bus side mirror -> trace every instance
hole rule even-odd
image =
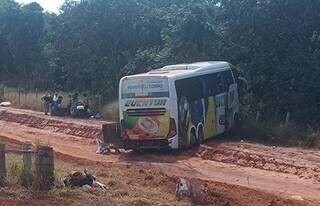
[[[248,82],[245,78],[240,76],[239,78],[238,76],[238,81],[240,85],[239,85],[241,90],[244,92],[248,92]]]

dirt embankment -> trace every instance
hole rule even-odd
[[[101,129],[97,127],[83,125],[81,124],[67,123],[60,121],[47,118],[43,118],[35,116],[24,114],[19,114],[7,111],[3,111],[0,116],[0,120],[2,121],[18,123],[29,127],[40,129],[50,130],[53,132],[61,133],[85,138],[94,139],[101,135]]]
[[[202,145],[198,150],[196,154],[199,157],[206,160],[211,160],[226,163],[238,165],[245,167],[254,168],[270,171],[295,175],[305,179],[310,179],[320,183],[320,154],[316,152],[311,151],[305,156],[296,152],[284,152],[280,151],[277,147],[269,147],[267,151],[262,152],[253,150],[255,146],[246,144],[239,144],[233,147],[221,145],[215,147],[211,146]],[[280,152],[282,155],[276,155]]]

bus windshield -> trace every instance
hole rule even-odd
[[[169,92],[168,79],[160,77],[136,77],[138,78],[134,78],[124,79],[122,85],[121,93],[121,97],[122,99],[135,98],[148,98],[165,97],[169,97]]]

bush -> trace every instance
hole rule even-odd
[[[22,161],[17,159],[12,159],[8,161],[7,166],[7,180],[12,183],[16,184],[20,184],[21,182],[21,178],[23,166]]]

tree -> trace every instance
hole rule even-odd
[[[244,68],[252,86],[252,91],[253,95],[252,102],[253,106],[260,102],[264,103],[264,115],[267,119],[284,117],[284,113],[291,112],[296,120],[309,121],[313,121],[319,118],[319,114],[310,116],[310,111],[319,111],[316,102],[320,101],[318,95],[312,94],[315,88],[319,88],[318,81],[311,81],[312,78],[319,75],[319,57],[316,61],[316,56],[319,56],[319,43],[317,38],[312,38],[313,34],[317,32],[316,28],[320,28],[320,17],[317,12],[320,7],[320,2],[307,0],[301,1],[297,0],[285,1],[270,1],[264,0],[260,1],[244,0],[235,1],[227,0],[221,0],[221,14],[220,19],[224,29],[225,55],[233,62],[240,65]],[[312,99],[312,101],[306,101],[306,99]]]
[[[37,76],[40,72],[41,64],[43,58],[41,54],[42,48],[41,42],[43,31],[43,18],[42,9],[40,5],[36,3],[32,3],[24,6],[22,6],[11,0],[5,0],[0,3],[0,20],[1,18],[0,40],[4,46],[2,49],[4,54],[1,59],[1,67],[4,72],[3,78],[4,76],[14,84],[30,85],[35,80],[37,80]]]
[[[169,64],[213,60],[226,60],[241,68],[248,79],[251,86],[250,111],[257,111],[262,103],[265,120],[279,120],[284,118],[286,112],[290,112],[294,120],[316,124],[320,116],[320,96],[317,92],[320,87],[318,79],[320,72],[319,52],[320,40],[320,16],[318,12],[320,8],[320,2],[312,0],[197,0],[81,0],[66,0],[59,14],[44,13],[41,7],[36,3],[21,5],[11,0],[1,0],[0,5],[0,82],[16,86],[35,87],[46,89],[72,91],[91,91],[91,93],[103,95],[105,99],[110,101],[117,98],[119,79],[124,75],[143,72]]]

